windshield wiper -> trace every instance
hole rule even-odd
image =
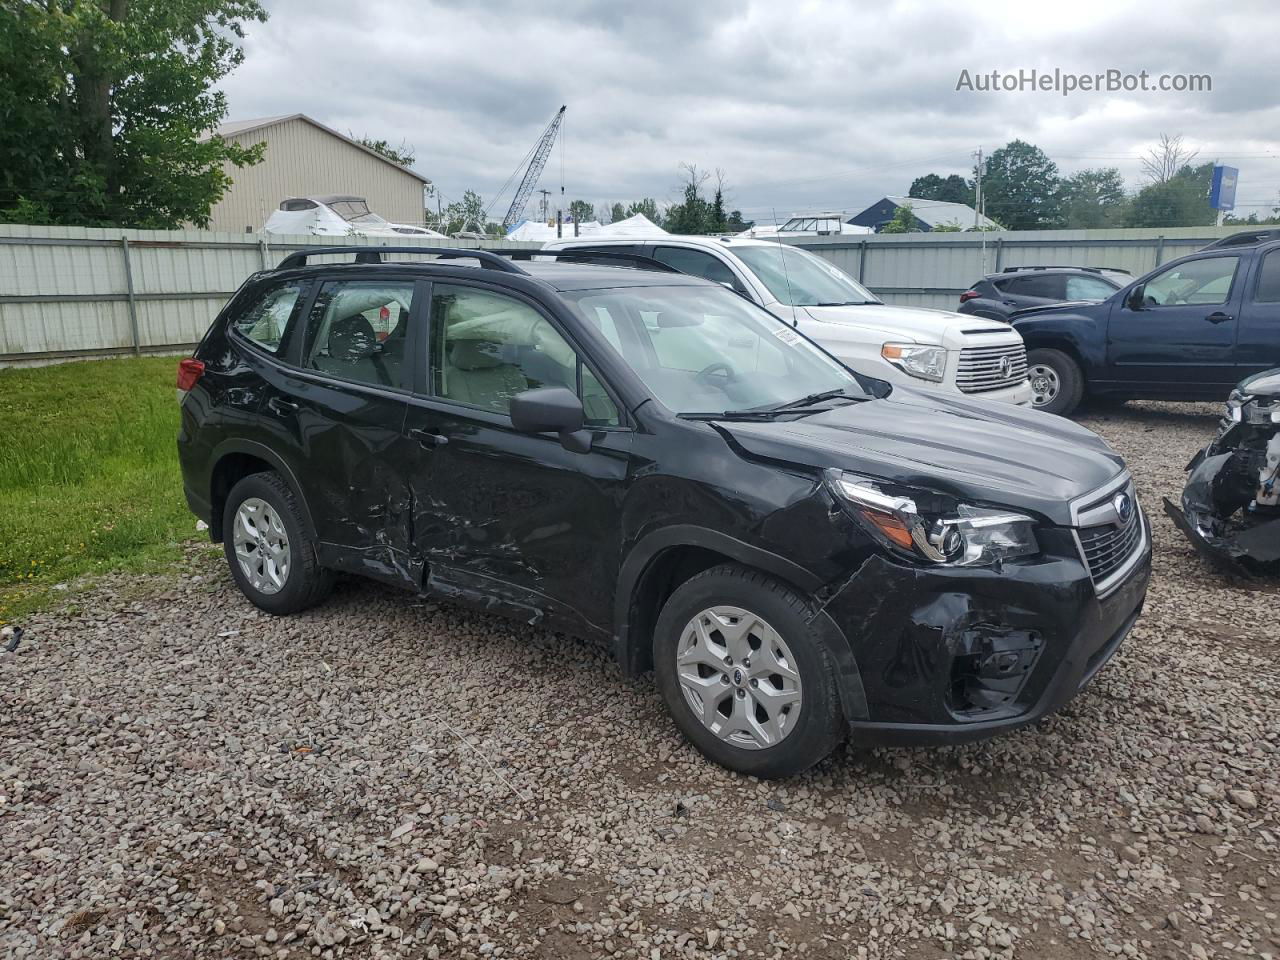
[[[680,419],[701,420],[760,421],[770,421],[781,415],[806,415],[820,411],[814,410],[801,410],[774,408],[766,409],[742,410],[730,410],[718,412],[685,412],[677,415]]]
[[[820,302],[813,304],[813,306],[822,307],[835,307],[855,305],[867,305],[877,302],[870,300],[864,300],[860,301],[849,301],[827,302]]]
[[[849,396],[846,392],[846,388],[838,388],[831,390],[813,393],[797,399],[768,408],[770,412],[787,411],[805,407],[809,407],[827,400],[841,398],[853,401],[866,398]]]

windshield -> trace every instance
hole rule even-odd
[[[809,306],[880,303],[873,294],[831,263],[798,248],[781,244],[743,245],[733,245],[731,250],[768,289],[777,300],[786,305]]]
[[[345,220],[349,222],[385,222],[381,217],[371,212],[365,200],[344,200],[332,202],[327,206]]]
[[[586,321],[596,327],[661,403],[678,414],[756,411],[791,403],[815,393],[839,391],[858,399],[870,397],[853,374],[794,330],[792,326],[722,287],[692,286],[615,288],[564,294]]]

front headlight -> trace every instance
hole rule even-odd
[[[908,344],[884,343],[881,352],[883,358],[908,374],[918,378],[939,382],[944,380],[947,350],[943,347]]]
[[[955,566],[985,566],[1040,553],[1032,518],[1018,513],[960,503],[946,496],[923,491],[914,496],[889,491],[881,481],[833,469],[826,472],[828,484],[840,499],[851,506],[867,523],[872,532],[891,548],[930,563]]]

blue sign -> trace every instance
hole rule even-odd
[[[1237,168],[1221,165],[1214,165],[1210,195],[1210,205],[1213,209],[1225,211],[1234,209],[1237,184],[1239,172]]]

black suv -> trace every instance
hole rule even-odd
[[[1007,267],[1003,272],[986,276],[960,295],[958,312],[1008,322],[1014,312],[1027,308],[1065,302],[1104,300],[1129,279],[1127,271],[1109,268],[1050,266]]]
[[[179,370],[182,424],[178,443],[188,503],[224,546],[233,577],[250,601],[272,614],[296,612],[322,599],[335,571],[345,571],[607,643],[629,675],[650,669],[679,727],[708,757],[759,777],[789,775],[823,758],[851,727],[859,742],[952,742],[982,737],[1036,720],[1070,700],[1115,651],[1141,611],[1150,569],[1150,534],[1122,459],[1094,434],[1067,421],[1016,407],[893,386],[852,373],[786,323],[714,283],[656,269],[537,260],[521,264],[482,250],[438,250],[435,261],[306,265],[309,256],[357,253],[365,261],[424,248],[317,248],[249,278]]]

